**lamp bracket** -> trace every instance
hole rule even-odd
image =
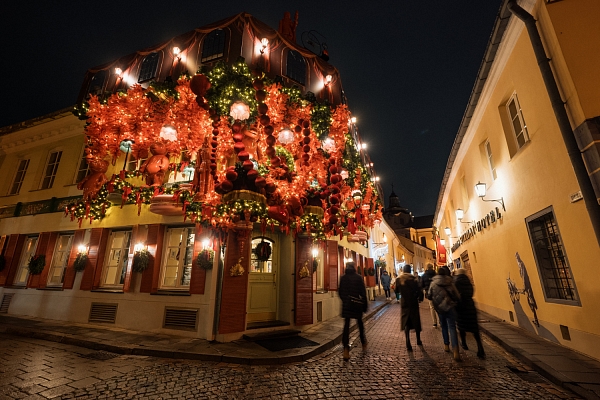
[[[481,200],[485,202],[499,202],[497,203],[501,204],[503,211],[506,211],[503,199],[503,197],[502,197],[499,199],[493,199],[487,200],[482,197],[481,196]]]

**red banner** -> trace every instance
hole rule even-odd
[[[438,265],[446,265],[447,263],[447,254],[446,249],[440,242],[440,238],[438,237],[436,238],[437,242],[437,255],[438,253],[437,261]]]

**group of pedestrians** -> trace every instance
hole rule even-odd
[[[485,355],[479,331],[476,308],[473,299],[474,287],[464,269],[457,269],[453,278],[448,266],[442,266],[435,272],[431,264],[421,277],[412,273],[412,266],[407,264],[403,268],[401,273],[392,284],[390,275],[385,270],[380,277],[387,301],[391,299],[391,286],[395,289],[397,301],[400,302],[401,314],[400,329],[404,331],[407,351],[412,351],[410,331],[415,330],[417,346],[422,346],[420,334],[422,329],[421,325],[419,304],[427,297],[435,329],[440,324],[445,352],[453,352],[454,360],[461,361],[458,343],[457,328],[459,333],[462,348],[467,351],[466,332],[473,333],[477,346],[477,357],[484,359]],[[342,316],[344,320],[344,328],[342,338],[344,360],[349,360],[349,327],[350,319],[356,319],[363,351],[367,351],[367,341],[365,336],[362,315],[367,309],[366,289],[362,277],[357,274],[354,263],[350,262],[346,264],[346,274],[341,278],[338,292],[342,302]]]

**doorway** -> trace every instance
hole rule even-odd
[[[279,248],[276,234],[270,235],[266,235],[252,238],[252,247],[249,273],[247,307],[247,323],[251,323],[273,321],[277,320],[277,306],[278,302],[277,293],[278,278],[277,273],[279,265]]]

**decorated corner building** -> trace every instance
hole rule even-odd
[[[328,63],[326,48],[309,50],[295,43],[295,22],[287,13],[276,32],[248,14],[240,14],[88,71],[73,114],[61,112],[1,130],[2,169],[11,179],[4,179],[0,209],[2,310],[11,314],[93,323],[110,323],[122,327],[149,331],[178,330],[191,336],[225,341],[237,338],[249,330],[282,326],[304,327],[339,315],[340,306],[336,291],[346,261],[354,260],[368,287],[376,286],[381,246],[372,239],[381,237],[381,191],[345,99],[338,71]]]

